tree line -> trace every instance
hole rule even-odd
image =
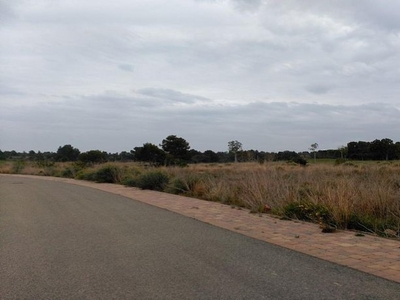
[[[269,152],[254,150],[243,150],[242,145],[239,141],[228,141],[228,150],[224,152],[215,152],[211,150],[207,150],[203,152],[190,148],[189,143],[184,138],[173,135],[169,135],[158,145],[150,143],[146,143],[139,147],[135,147],[131,150],[114,153],[109,153],[99,150],[92,150],[83,152],[69,144],[59,147],[56,152],[36,152],[32,150],[28,152],[4,151],[0,151],[0,160],[21,159],[42,162],[64,162],[77,161],[83,163],[99,163],[117,161],[125,162],[132,161],[145,162],[155,166],[164,165],[177,165],[181,166],[191,163],[217,163],[257,161],[261,163],[265,161],[286,161],[290,160],[300,164],[305,165],[307,159],[316,158],[323,159],[378,160],[389,160],[400,159],[400,142],[395,143],[390,139],[386,138],[379,140],[377,139],[371,142],[361,141],[357,142],[353,141],[336,149],[320,150],[317,151],[318,145],[317,143],[312,144],[308,151],[300,152],[291,151]]]

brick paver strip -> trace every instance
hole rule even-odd
[[[40,177],[42,179],[64,182],[98,189],[120,195],[171,211],[220,227],[248,236],[329,261],[365,272],[400,283],[400,241],[387,239],[371,235],[357,236],[352,231],[340,231],[329,234],[321,232],[318,225],[297,221],[284,221],[269,215],[250,214],[248,210],[232,208],[228,205],[191,198],[158,192],[137,189],[115,184],[103,184],[64,178]],[[19,176],[37,178],[36,176],[22,175],[12,175]]]

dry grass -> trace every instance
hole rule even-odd
[[[266,205],[271,208],[273,213],[285,215],[289,207],[293,210],[293,204],[297,204],[309,214],[313,213],[319,217],[323,211],[327,221],[339,228],[353,228],[383,234],[387,228],[398,232],[400,228],[400,166],[399,162],[367,163],[348,163],[336,166],[328,163],[318,164],[312,164],[306,167],[285,163],[275,163],[271,162],[266,164],[250,163],[226,164],[207,164],[191,165],[185,168],[173,167],[164,167],[156,169],[168,174],[170,181],[165,190],[176,193],[248,208],[255,212],[262,212]],[[43,166],[27,162],[22,166],[15,162],[3,162],[0,166],[0,173],[14,173],[59,176],[64,176],[68,173],[71,177],[91,179],[87,174],[95,174],[105,165],[99,165],[83,169],[71,163],[56,164],[47,166]],[[133,180],[142,174],[154,171],[154,168],[135,163],[111,163],[117,170],[114,182],[123,183],[129,180]]]
[[[282,163],[269,163],[262,165],[254,163],[218,165],[195,165],[188,168],[169,170],[175,177],[184,178],[197,178],[196,184],[192,184],[186,194],[233,205],[244,206],[254,211],[262,212],[266,206],[271,208],[274,213],[284,215],[287,206],[294,203],[304,206],[308,206],[317,209],[314,221],[317,221],[318,213],[328,211],[324,220],[339,228],[351,228],[383,234],[386,229],[400,231],[400,165],[396,163],[354,163],[336,166],[332,164],[317,164],[306,167]]]

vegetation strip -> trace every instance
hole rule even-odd
[[[116,183],[139,188],[160,191],[197,198],[250,209],[254,213],[271,213],[286,218],[304,220],[320,224],[322,230],[329,232],[338,229],[352,229],[399,239],[400,223],[400,162],[373,163],[355,162],[339,165],[324,163],[312,164],[305,168],[293,163],[271,162],[262,164],[254,163],[222,164],[198,164],[185,167],[155,167],[133,162],[129,163],[112,163],[83,165],[78,162],[64,162],[45,165],[28,161],[3,161],[0,165],[0,172],[51,176],[81,179],[103,183]]]

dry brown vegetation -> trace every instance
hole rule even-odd
[[[319,223],[323,226],[345,229],[355,229],[386,235],[400,230],[400,162],[389,162],[357,163],[349,162],[338,165],[332,163],[322,163],[312,164],[306,167],[287,163],[267,163],[207,164],[191,165],[185,168],[173,167],[154,168],[135,163],[111,163],[86,167],[71,163],[60,163],[43,165],[27,162],[3,162],[0,166],[0,173],[14,173],[69,177],[104,182],[112,182],[141,187],[145,183],[146,189],[155,186],[160,190],[227,204],[234,206],[248,208],[253,212],[269,212],[286,217],[304,219]]]

